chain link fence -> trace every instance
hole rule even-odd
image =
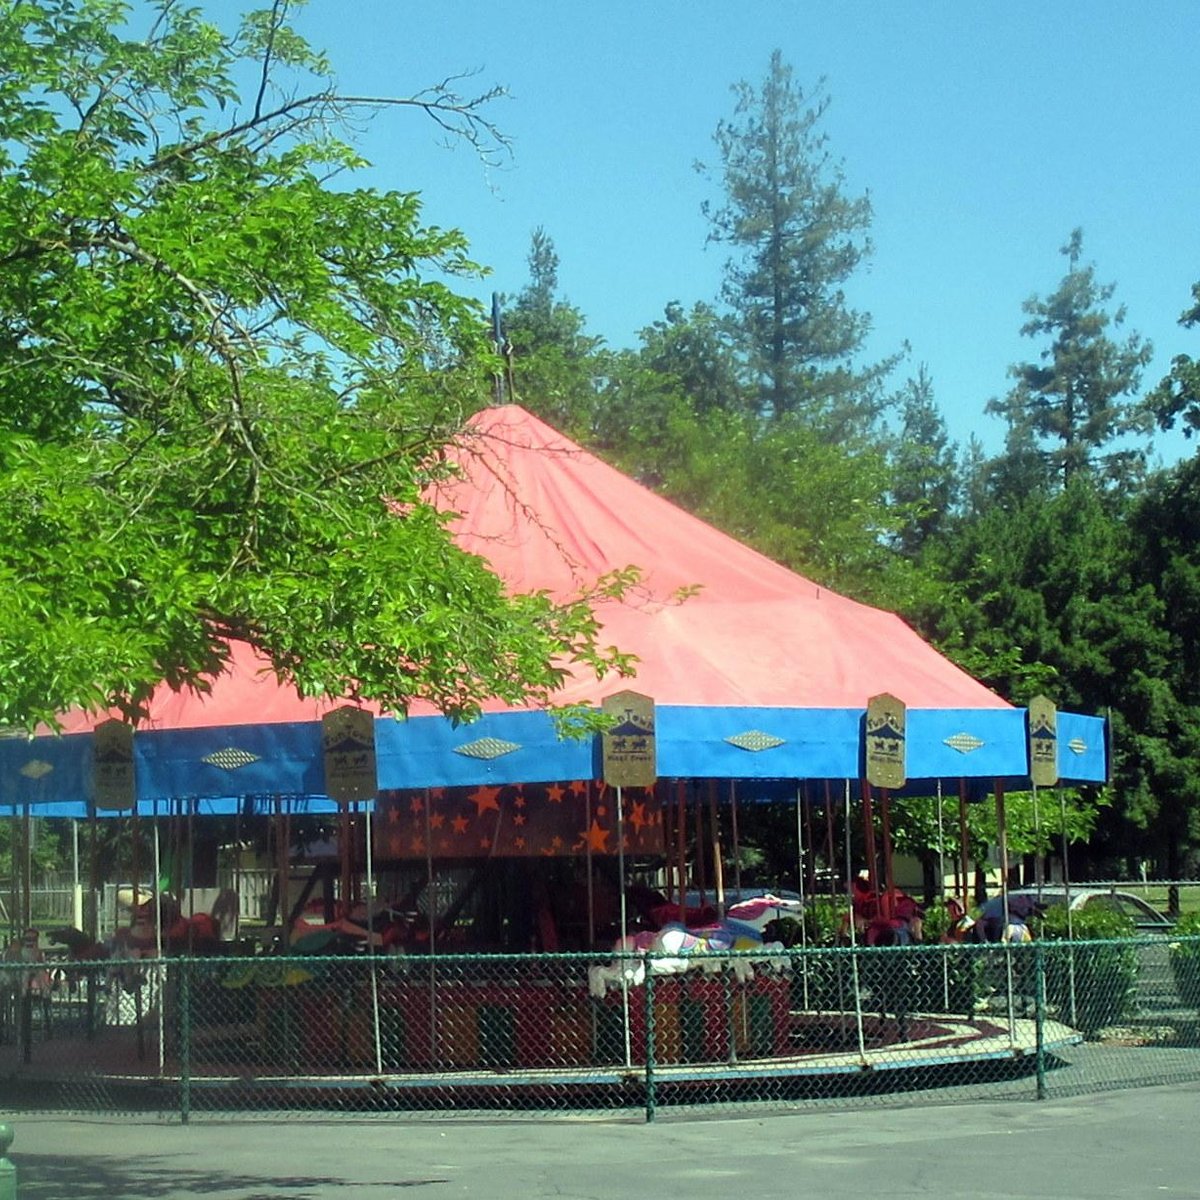
[[[816,949],[693,956],[623,955],[277,957],[0,963],[0,1077],[9,1111],[150,1112],[185,1121],[195,1115],[353,1114],[619,1111],[639,1120],[701,1109],[909,1103],[923,1093],[946,1099],[1032,1098],[1200,1078],[1200,936],[1077,942]]]

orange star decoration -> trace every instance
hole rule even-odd
[[[445,823],[445,814],[439,812],[435,812],[430,815],[430,826],[435,829],[441,829]]]
[[[471,793],[468,800],[476,806],[476,818],[481,817],[486,811],[501,811],[498,799],[501,788],[482,786]]]
[[[646,811],[646,805],[640,802],[632,805],[628,820],[637,835],[641,834],[642,829],[650,823],[650,819]]]
[[[456,834],[465,834],[468,828],[469,823],[466,817],[458,816],[453,819],[452,826]]]
[[[424,804],[422,799],[415,795],[410,802],[410,811],[414,814],[421,814],[424,810]]]
[[[522,826],[526,824],[527,819],[524,814],[518,813],[513,816],[513,822],[514,826]]]
[[[423,839],[419,837],[412,839],[410,847],[413,852],[419,854],[424,852],[425,847]]]
[[[514,839],[514,844],[517,849],[522,850],[526,848],[526,839],[522,837],[518,837]]]
[[[595,853],[608,853],[608,840],[610,835],[609,831],[601,827],[594,818],[586,835],[586,841],[589,848]]]
[[[565,794],[565,789],[557,784],[553,784],[547,790],[547,798],[549,803],[560,804]]]

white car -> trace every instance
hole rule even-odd
[[[1069,888],[1070,911],[1103,909],[1118,912],[1130,918],[1139,933],[1167,933],[1173,928],[1174,922],[1135,893],[1113,889],[1081,886]],[[1010,901],[1015,897],[1028,897],[1046,907],[1066,905],[1068,890],[1062,884],[1040,888],[1026,888],[1010,890],[1008,894]]]

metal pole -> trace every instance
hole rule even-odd
[[[646,975],[645,992],[645,1051],[646,1055],[645,1070],[646,1087],[645,1096],[645,1114],[647,1124],[655,1121],[656,1107],[655,1050],[654,976],[648,968]]]
[[[9,1148],[14,1140],[14,1134],[11,1126],[5,1123],[0,1123],[0,1200],[17,1200],[17,1169],[7,1156]]]
[[[624,851],[623,788],[618,784],[616,791],[619,891],[619,907],[622,966],[622,990],[625,1064],[628,1068],[631,1064],[631,1044],[628,965],[631,960],[624,956],[628,953],[625,943],[627,932],[627,910]],[[647,963],[647,979],[650,973],[650,964]]]

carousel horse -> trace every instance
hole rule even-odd
[[[785,948],[778,942],[764,943],[753,931],[720,924],[702,929],[690,929],[678,924],[669,924],[660,930],[643,932],[620,939],[613,946],[619,956],[611,964],[589,968],[589,991],[594,996],[602,998],[609,988],[624,983],[636,987],[645,981],[647,969],[654,975],[673,975],[696,969],[714,973],[729,968],[741,983],[753,978],[753,964],[787,965],[788,959],[779,957]],[[762,952],[749,959],[736,952],[755,951]]]
[[[45,1033],[48,1038],[51,1032],[51,1001],[52,981],[51,972],[45,965],[45,957],[38,944],[37,930],[27,930],[22,938],[12,940],[2,955],[4,964],[28,964],[23,970],[11,965],[0,968],[0,1042],[7,1040],[7,1028],[19,1029],[24,1002],[37,1005],[41,1015]]]

